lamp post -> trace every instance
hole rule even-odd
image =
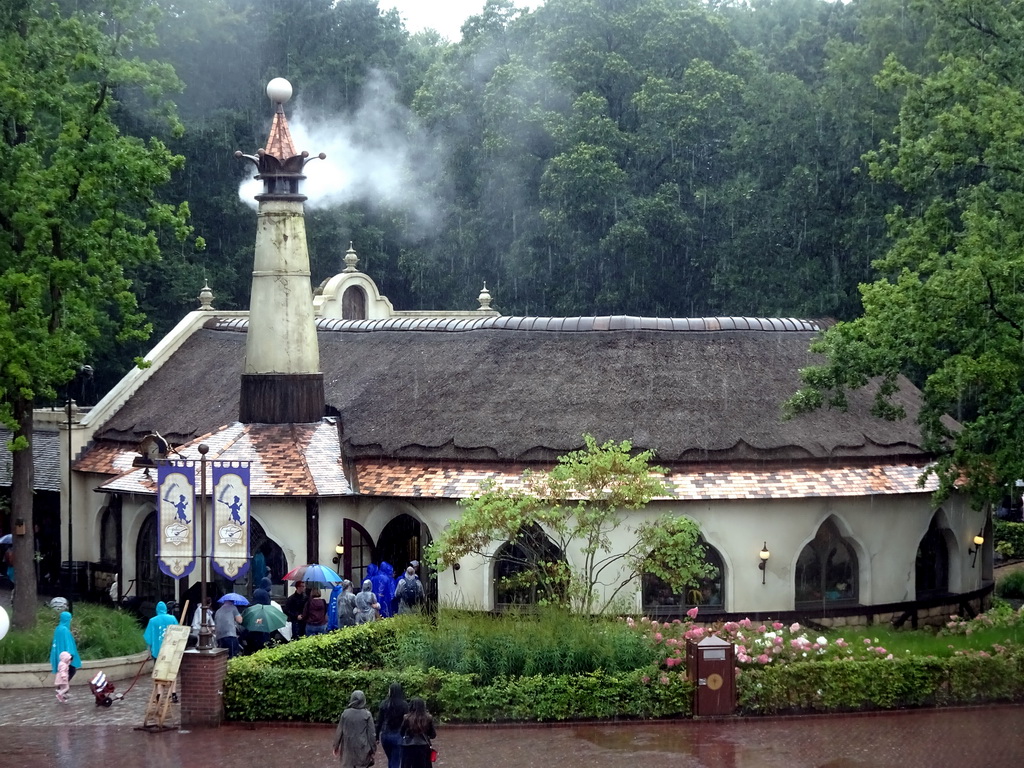
[[[762,549],[759,554],[760,559],[759,568],[762,573],[762,584],[765,585],[766,571],[766,566],[767,562],[770,557],[770,552],[767,547],[766,541],[765,541]]]
[[[73,547],[73,485],[72,464],[73,458],[72,435],[72,419],[75,408],[75,401],[70,398],[70,388],[66,400],[65,407],[67,418],[67,448],[68,452],[67,467],[67,504],[68,526],[68,575],[71,581],[70,588],[70,597],[73,601],[76,596],[76,573],[74,568]],[[59,543],[59,530],[58,532],[58,545]]]
[[[200,603],[201,616],[198,642],[197,647],[199,651],[209,651],[213,648],[212,633],[208,624],[207,591],[207,556],[206,495],[207,491],[206,482],[206,456],[210,449],[205,443],[198,446],[198,450],[200,454],[200,502],[199,506],[200,544],[200,574],[201,580]]]

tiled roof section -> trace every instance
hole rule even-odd
[[[933,476],[922,486],[917,483],[925,468],[910,464],[877,464],[864,466],[722,471],[673,471],[668,478],[673,490],[670,498],[682,501],[867,496],[933,492],[938,486]],[[514,488],[522,485],[522,468],[510,466],[432,466],[421,463],[360,461],[357,466],[358,488],[362,495],[440,498],[467,498],[478,492],[481,481],[490,480],[501,487]]]
[[[350,320],[331,318],[317,318],[317,330],[359,332],[388,331],[461,332],[479,330],[540,331],[564,333],[568,332],[647,331],[708,332],[720,331],[817,332],[824,328],[824,323],[790,318],[725,317],[665,318],[618,315],[613,316],[557,317],[541,317],[493,316],[448,318],[444,317],[419,318],[397,317],[384,319]],[[207,322],[206,327],[211,329],[245,331],[248,326],[248,318],[242,317],[216,318]]]
[[[34,472],[34,490],[59,492],[61,484],[60,457],[60,432],[34,430],[32,448]],[[0,487],[10,487],[12,483],[13,457],[7,446],[14,437],[9,429],[0,429]]]
[[[99,443],[90,444],[84,450],[81,457],[73,463],[73,470],[80,472],[84,472],[115,475],[130,470],[134,459],[139,456],[137,449],[137,444],[111,441],[104,441]]]
[[[282,162],[296,155],[295,147],[284,112],[280,105],[274,116],[265,151]]]
[[[171,457],[199,461],[198,445],[205,443],[209,448],[208,461],[250,461],[250,494],[255,497],[315,497],[352,495],[353,491],[343,473],[337,425],[331,418],[317,423],[273,425],[233,423],[178,448]],[[100,491],[147,494],[155,492],[155,470],[134,469],[100,486]],[[207,477],[208,483],[212,489],[212,477]]]

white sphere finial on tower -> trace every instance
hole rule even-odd
[[[283,78],[278,77],[271,80],[268,84],[266,90],[267,96],[274,102],[280,104],[286,103],[292,96],[293,90],[289,81]]]

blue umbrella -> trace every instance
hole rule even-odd
[[[300,580],[308,582],[329,583],[343,582],[343,577],[329,567],[317,564],[310,564],[296,567],[283,576],[285,581],[296,581]]]
[[[245,606],[249,605],[249,601],[243,596],[234,592],[226,594],[217,601],[221,603],[228,602],[232,602],[238,605]]]

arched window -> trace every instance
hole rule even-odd
[[[948,593],[949,569],[949,551],[943,532],[936,515],[932,519],[928,529],[918,546],[915,566],[916,588],[916,599]]]
[[[567,598],[565,578],[565,558],[563,553],[547,536],[539,526],[533,524],[522,529],[516,539],[501,546],[496,555],[494,583],[495,608],[505,609],[515,606],[534,605],[541,601],[554,604],[564,603]]]
[[[120,496],[111,496],[108,504],[104,510],[101,520],[101,543],[100,556],[101,562],[113,569],[115,572],[120,570],[122,553],[121,548],[121,520],[122,500]]]
[[[140,529],[136,547],[136,582],[134,594],[144,601],[172,600],[175,596],[175,581],[160,570],[157,559],[158,522],[156,512],[154,511],[147,516]],[[127,585],[121,592],[130,594]]]
[[[724,564],[719,552],[701,537],[698,542],[705,547],[705,561],[716,569],[715,577],[701,580],[699,585],[687,588],[682,592],[673,592],[672,588],[658,576],[645,572],[642,577],[642,604],[645,615],[670,617],[679,615],[693,607],[699,607],[701,614],[724,612]]]
[[[840,534],[834,522],[830,519],[822,524],[813,540],[806,545],[801,553],[796,566],[796,608],[827,603],[855,603],[858,598],[858,565],[855,551]]]
[[[362,287],[353,285],[347,288],[344,292],[342,298],[342,318],[348,320],[361,320],[366,319],[366,309],[367,299],[366,294]]]

